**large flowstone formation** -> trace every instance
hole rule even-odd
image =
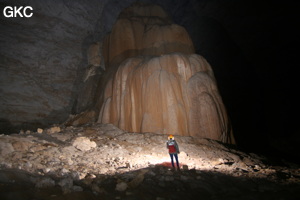
[[[168,15],[159,7],[154,5],[134,4],[121,13],[110,34],[103,43],[103,53],[107,72],[103,92],[99,97],[99,110],[98,123],[111,123],[124,130],[132,132],[150,132],[209,138],[233,144],[234,140],[225,107],[219,94],[212,69],[208,62],[202,56],[194,54],[194,49],[191,39],[183,27],[172,23]]]

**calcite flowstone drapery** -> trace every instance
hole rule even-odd
[[[183,27],[173,24],[163,10],[159,6],[135,4],[122,12],[111,33],[104,42],[103,52],[106,65],[109,74],[103,91],[98,122],[103,123],[111,123],[122,129],[133,132],[152,132],[166,134],[185,135],[208,138],[230,143],[234,142],[224,105],[218,91],[212,68],[202,56],[194,54],[194,48],[189,36]]]

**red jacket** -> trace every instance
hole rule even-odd
[[[171,154],[175,154],[179,153],[179,148],[177,142],[174,140],[168,140],[166,144],[168,149],[169,149],[169,153]]]

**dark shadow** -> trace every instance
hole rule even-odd
[[[296,26],[299,13],[294,12],[296,4],[290,3],[277,3],[271,4],[263,3],[258,6],[252,1],[246,1],[242,3],[232,3],[221,4],[209,2],[184,1],[194,5],[194,9],[187,9],[182,1],[182,9],[174,9],[165,7],[173,16],[176,23],[185,27],[193,40],[197,53],[204,56],[213,67],[220,92],[232,122],[233,131],[239,147],[246,151],[288,157],[296,160],[299,149],[300,140],[289,142],[290,136],[299,135],[298,116],[300,106],[298,94],[299,79],[296,65],[298,61],[299,31]],[[273,139],[280,141],[285,141],[287,145],[275,146]],[[226,16],[227,20],[221,17]],[[289,152],[285,152],[288,147]]]
[[[211,65],[215,75],[220,93],[228,113],[233,129],[233,133],[237,143],[237,145],[245,151],[249,151],[264,152],[268,143],[268,137],[264,120],[265,116],[262,99],[264,86],[259,78],[253,62],[247,59],[243,51],[236,43],[234,39],[230,35],[225,27],[221,24],[222,23],[211,17],[198,15],[195,14],[196,20],[187,23],[179,22],[178,23],[185,27],[190,34],[196,49],[196,53],[202,55]]]
[[[23,122],[22,124],[18,125],[13,125],[9,120],[5,119],[0,119],[0,134],[11,134],[18,133],[21,131],[19,130],[28,131],[26,130],[36,131],[37,128],[43,128],[50,125],[51,124],[43,124],[43,123],[38,121],[28,122]]]
[[[9,120],[1,118],[0,121],[0,133],[11,133],[15,131],[15,127],[13,126]]]
[[[287,179],[292,177],[285,173],[277,173],[272,176],[274,178],[260,178],[248,177],[246,172],[238,171],[232,171],[232,175],[224,174],[218,172],[208,171],[202,171],[193,169],[176,171],[164,166],[157,165],[150,167],[128,172],[117,172],[113,175],[109,175],[97,174],[95,179],[88,178],[78,181],[74,181],[73,185],[80,186],[83,191],[64,193],[61,188],[57,184],[63,177],[56,177],[50,175],[51,179],[56,181],[56,185],[48,188],[40,189],[36,188],[34,183],[30,180],[45,177],[40,175],[27,173],[23,171],[10,169],[10,170],[0,170],[0,197],[2,200],[19,199],[25,200],[30,199],[50,200],[70,199],[74,200],[97,199],[105,200],[120,199],[130,200],[135,199],[147,199],[151,200],[164,199],[180,200],[209,199],[214,199],[235,200],[244,199],[271,200],[276,199],[291,200],[300,198],[300,183],[287,183]],[[128,188],[123,191],[115,191],[116,185],[121,182],[127,183]],[[238,176],[239,173],[243,175]]]

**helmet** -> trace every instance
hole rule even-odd
[[[170,139],[174,140],[174,136],[173,135],[169,135],[168,138],[169,141]]]

